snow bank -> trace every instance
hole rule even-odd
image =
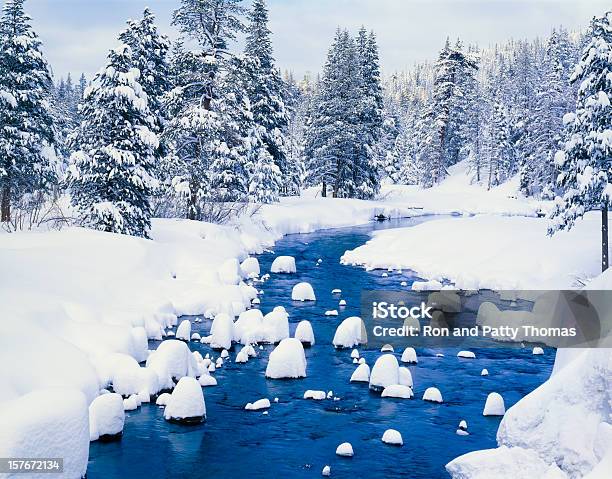
[[[2,401],[0,409],[0,457],[25,458],[63,458],[64,477],[79,478],[84,476],[87,468],[89,448],[89,416],[86,396],[77,389],[42,389],[22,396],[17,399]]]
[[[275,258],[271,266],[271,273],[285,273],[289,274],[297,272],[296,268],[295,259],[291,256],[280,256]]]
[[[350,378],[350,382],[369,382],[370,376],[370,368],[367,364],[363,363],[358,366],[353,373]]]
[[[215,317],[211,326],[209,344],[214,349],[230,349],[235,335],[234,328],[234,323],[231,317],[224,313],[220,313]]]
[[[258,259],[254,257],[248,257],[240,264],[240,268],[243,276],[247,278],[257,278],[260,274],[260,267]]]
[[[125,419],[125,415],[122,396],[115,393],[99,395],[89,406],[89,427],[90,441],[94,441],[118,436],[122,433]]]
[[[314,334],[311,323],[307,320],[303,320],[298,323],[296,328],[294,337],[300,341],[305,347],[312,347],[315,343],[315,339]]]
[[[437,388],[433,387],[428,387],[430,388],[427,388],[423,395],[422,400],[427,401],[441,403],[443,402],[443,400],[441,392]]]
[[[387,429],[383,434],[382,439],[381,437],[382,442],[387,444],[401,446],[403,445],[403,439],[400,432],[396,430],[392,429]]]
[[[188,320],[183,320],[178,327],[176,333],[175,337],[180,340],[189,341],[191,337],[191,322]]]
[[[315,293],[312,287],[308,282],[302,282],[297,284],[293,287],[292,292],[291,299],[295,301],[316,301]]]
[[[388,386],[398,384],[399,382],[399,365],[397,359],[391,354],[384,354],[376,360],[371,372],[369,386],[373,390],[380,391]]]
[[[411,399],[413,396],[413,392],[411,388],[407,386],[398,384],[393,384],[385,387],[380,397],[386,397],[406,399]]]
[[[197,376],[198,368],[197,362],[188,347],[184,342],[175,339],[163,341],[155,351],[151,353],[146,362],[147,369],[153,370],[157,376],[160,389],[171,388],[175,385],[173,380],[179,380],[183,377],[188,376],[193,378]],[[151,395],[157,392],[150,391]]]
[[[483,416],[503,416],[505,413],[505,406],[503,398],[499,393],[493,392],[487,396],[483,412]]]
[[[269,378],[275,379],[286,378],[299,378],[306,377],[306,360],[303,347],[300,341],[294,338],[285,338],[275,348],[270,355],[265,375]]]
[[[258,400],[253,403],[247,403],[244,409],[247,410],[256,411],[270,408],[271,406],[269,399],[265,398],[263,398]]]
[[[599,253],[593,246],[592,238],[597,237],[600,227],[598,214],[588,213],[584,219],[577,222],[574,228],[568,232],[560,232],[551,237],[547,235],[548,221],[543,218],[492,216],[481,216],[436,220],[410,227],[375,232],[372,239],[366,244],[344,254],[341,261],[346,264],[358,264],[370,268],[384,268],[390,265],[413,269],[419,276],[439,281],[445,279],[453,283],[457,288],[470,289],[566,289],[575,285],[575,277],[593,277],[599,273]],[[447,247],[449,230],[454,242],[460,249]],[[575,251],[582,251],[586,254],[576,255]]]
[[[190,423],[199,422],[206,418],[206,410],[203,392],[201,387],[196,379],[189,377],[184,377],[180,379],[172,393],[164,412],[164,416],[166,420]]]
[[[361,318],[355,316],[347,318],[340,323],[336,330],[332,343],[337,348],[350,348],[366,342],[366,337],[365,326]]]

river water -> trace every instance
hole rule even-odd
[[[123,439],[118,443],[91,443],[88,478],[161,478],[165,477],[206,478],[320,478],[322,468],[329,464],[334,478],[395,478],[404,477],[430,479],[448,477],[443,465],[457,456],[473,450],[496,447],[495,435],[501,418],[481,416],[487,394],[495,390],[504,397],[507,409],[550,377],[555,352],[547,347],[543,356],[532,356],[531,349],[489,348],[475,349],[477,360],[456,359],[457,349],[417,349],[419,364],[410,367],[414,381],[415,398],[411,400],[382,398],[368,391],[367,384],[348,382],[354,369],[349,350],[336,351],[331,344],[337,323],[348,316],[359,315],[361,289],[398,289],[401,281],[411,282],[418,279],[409,272],[382,277],[382,272],[340,265],[339,258],[346,251],[365,243],[374,229],[413,225],[433,218],[417,218],[288,236],[277,242],[274,253],[259,255],[262,273],[267,272],[275,255],[295,256],[298,275],[274,275],[262,285],[261,308],[265,314],[280,304],[289,311],[291,334],[300,320],[307,319],[312,323],[317,345],[306,350],[308,378],[298,380],[268,380],[263,376],[272,345],[258,351],[259,356],[245,364],[226,363],[215,373],[219,386],[204,389],[208,418],[206,423],[194,426],[183,426],[165,422],[161,408],[151,404],[127,413]],[[317,297],[314,303],[291,302],[291,288],[299,281],[311,282]],[[278,400],[266,414],[244,411],[244,404],[266,397]],[[388,427],[401,431],[404,447],[394,447],[381,443],[381,436]],[[341,400],[312,401],[301,399],[307,389],[331,391]],[[444,404],[427,403],[419,399],[428,386],[438,386],[444,397]],[[338,309],[338,297],[331,294],[333,288],[340,288],[347,304],[338,317],[324,316],[325,310]],[[336,446],[345,441],[352,442],[355,454],[352,459],[335,456]],[[455,435],[460,419],[467,419],[470,436]],[[362,350],[362,355],[371,367],[381,352]],[[193,323],[193,330],[206,335],[212,322]],[[204,354],[210,351],[207,345],[192,342],[189,347]],[[482,378],[479,371],[486,367],[491,375]]]

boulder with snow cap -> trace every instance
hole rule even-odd
[[[388,386],[400,383],[399,382],[399,365],[396,358],[391,354],[384,354],[377,359],[371,371],[370,377],[369,388],[375,391],[381,391]]]
[[[124,406],[122,396],[114,392],[96,397],[89,406],[89,421],[90,441],[100,440],[104,442],[117,440],[121,438],[125,419]]]
[[[312,326],[310,322],[306,320],[303,320],[297,325],[294,337],[302,343],[304,347],[312,347],[315,343],[315,339],[313,330]]]
[[[164,412],[164,418],[169,421],[185,424],[193,424],[201,422],[206,418],[206,410],[204,397],[201,386],[195,378],[188,377],[184,377],[180,379],[172,393]]]
[[[300,341],[294,338],[285,338],[280,342],[270,354],[268,363],[265,374],[267,378],[278,379],[302,378],[306,376],[306,360],[303,347]]]
[[[313,289],[310,283],[306,282],[300,282],[292,287],[292,292],[291,299],[294,301],[316,301],[316,297]]]
[[[289,274],[296,273],[296,266],[295,259],[291,256],[277,256],[274,260],[271,266],[271,273],[284,273]]]

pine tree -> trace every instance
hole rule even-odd
[[[55,180],[53,166],[44,152],[44,146],[53,144],[55,139],[51,106],[52,102],[51,97],[53,87],[47,64],[41,52],[41,44],[30,24],[30,18],[23,10],[24,0],[7,0],[4,5],[0,25],[0,200],[0,222],[9,222],[11,218],[11,205],[25,194],[38,190],[47,190]]]
[[[72,202],[79,211],[84,224],[102,231],[148,237],[151,221],[151,208],[149,198],[158,183],[151,174],[154,167],[154,153],[158,146],[153,116],[148,107],[148,99],[141,84],[139,70],[132,67],[134,63],[129,45],[123,44],[109,53],[106,67],[98,73],[91,88],[86,91],[81,113],[84,118],[78,132],[78,143],[81,149],[72,154],[73,163]]]
[[[274,180],[275,184],[282,182],[282,190],[286,194],[299,189],[299,181],[288,162],[287,153],[287,147],[284,136],[288,126],[288,113],[283,98],[284,83],[281,77],[274,65],[273,52],[268,23],[268,11],[264,0],[254,0],[252,9],[249,13],[249,23],[247,30],[245,53],[249,60],[249,68],[244,71],[248,76],[247,89],[253,114],[253,120],[261,129],[261,137],[269,153],[277,166],[281,176]]]
[[[612,193],[612,12],[608,12],[602,17],[594,18],[591,25],[592,36],[584,51],[581,59],[573,71],[570,81],[579,85],[575,113],[566,115],[565,119],[567,138],[563,149],[555,154],[555,162],[560,171],[557,181],[563,192],[563,196],[556,199],[554,209],[551,215],[553,219],[549,232],[572,228],[576,220],[592,209],[600,209],[602,214],[602,271],[608,269],[608,210]]]

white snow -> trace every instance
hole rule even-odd
[[[163,393],[159,395],[156,401],[156,405],[161,406],[166,406],[171,396],[171,394],[169,393]]]
[[[196,377],[198,370],[198,365],[187,344],[178,340],[175,339],[163,341],[156,350],[149,355],[146,362],[146,367],[156,373],[158,379],[159,389],[169,388],[173,387],[174,383],[172,379],[179,379],[185,376]],[[148,391],[153,394],[158,391]]]
[[[333,294],[341,294],[342,292],[342,290],[338,288],[331,290],[332,295]]]
[[[136,410],[139,406],[138,399],[137,395],[132,395],[127,398],[123,400],[123,405],[124,411],[129,411]]]
[[[102,436],[113,436],[122,432],[124,427],[125,415],[122,396],[116,393],[104,394],[95,398],[89,406],[89,427],[90,441],[96,441]]]
[[[351,376],[350,382],[369,382],[370,376],[370,368],[367,364],[363,363],[358,366],[355,370]]]
[[[353,349],[351,352],[351,353],[350,357],[356,359],[354,358],[358,359],[360,358],[360,354],[358,350],[357,349]]]
[[[382,346],[380,351],[383,352],[394,352],[394,350],[393,346],[389,344],[386,344]]]
[[[336,455],[337,455],[345,457],[351,457],[355,454],[354,453],[352,445],[348,442],[346,442],[339,445],[336,450]]]
[[[388,386],[400,383],[399,382],[399,365],[397,359],[391,354],[382,354],[376,361],[371,372],[369,385],[370,389],[377,390],[381,390]]]
[[[281,341],[270,354],[268,364],[265,373],[266,377],[275,379],[284,378],[299,378],[306,377],[306,360],[303,347],[300,341],[294,338],[286,338]]]
[[[457,355],[458,358],[470,359],[474,359],[476,358],[475,353],[474,353],[470,351],[460,351]]]
[[[321,476],[329,477],[331,474],[331,468],[329,465],[325,465],[322,470],[321,474],[323,475]]]
[[[488,369],[484,368],[481,372],[481,376],[488,376],[489,374],[489,373]]]
[[[398,372],[399,380],[399,384],[407,386],[412,388],[413,386],[413,380],[412,375],[409,369],[405,367],[399,367]]]
[[[325,391],[315,390],[306,390],[303,396],[303,399],[322,400],[326,399],[327,395],[326,395]]]
[[[199,383],[195,378],[187,377],[182,377],[179,381],[173,391],[164,411],[164,416],[166,420],[182,420],[187,419],[196,420],[200,418],[206,418],[206,410],[203,392]]]
[[[543,355],[544,353],[543,349],[540,347],[534,347],[532,351],[532,354],[535,355]]]
[[[263,398],[251,403],[247,403],[244,409],[247,410],[256,411],[264,409],[267,409],[271,407],[271,404],[268,398]]]
[[[310,283],[306,282],[302,282],[297,284],[293,287],[292,292],[291,299],[295,301],[316,301],[315,293]]]
[[[183,320],[179,325],[177,329],[175,337],[180,340],[189,341],[191,337],[191,322],[188,320]]]
[[[198,379],[200,386],[205,387],[215,386],[218,384],[216,378],[210,375],[207,370],[207,374],[202,374]]]
[[[425,391],[422,398],[425,402],[426,401],[441,403],[443,402],[443,400],[441,392],[437,388],[433,387],[428,387]]]
[[[328,310],[325,312],[325,316],[338,316],[338,311],[336,310]]]
[[[241,313],[234,325],[234,339],[244,345],[248,344],[251,342],[259,342],[264,340],[265,335],[263,329],[263,313],[258,309],[252,309]]]
[[[492,391],[487,397],[483,412],[483,416],[503,416],[505,413],[505,407],[503,397],[498,393]]]
[[[383,434],[382,439],[381,437],[382,442],[387,444],[401,446],[403,445],[403,440],[402,436],[400,432],[394,429],[387,429]]]
[[[294,337],[300,341],[301,343],[312,347],[315,343],[315,339],[313,330],[312,326],[310,322],[306,320],[301,320],[298,324],[295,331]]]
[[[231,317],[224,313],[218,313],[215,317],[211,326],[210,333],[210,340],[209,342],[211,346],[216,349],[230,349],[235,335],[234,330],[234,323]]]
[[[413,291],[434,291],[441,290],[443,286],[441,282],[436,280],[431,280],[427,281],[413,281],[411,288]]]
[[[337,348],[351,348],[365,342],[366,338],[365,327],[361,318],[355,316],[347,318],[340,323],[336,330],[332,343]]]
[[[200,341],[201,339],[201,335],[199,333],[195,332],[191,334],[191,340],[196,341]]]
[[[288,315],[283,307],[276,307],[269,313],[264,316],[262,324],[262,329],[263,341],[272,344],[277,343],[289,337],[289,330]]]
[[[347,304],[346,300],[342,299],[339,302],[339,306],[342,307],[346,306]]]
[[[248,257],[240,264],[240,268],[243,276],[247,278],[257,278],[260,274],[260,267],[258,259],[254,257]]]
[[[217,270],[218,277],[221,284],[230,285],[237,285],[240,281],[242,276],[239,261],[235,258],[229,258],[220,265]]]
[[[419,363],[418,362],[417,355],[415,349],[411,347],[406,347],[402,354],[400,361],[404,363],[415,364]]]
[[[409,386],[397,384],[386,386],[382,392],[381,397],[388,397],[406,399],[411,399],[413,396],[413,391]]]
[[[295,259],[291,256],[277,256],[274,260],[271,266],[271,273],[289,273],[289,274],[297,272],[296,268]]]

